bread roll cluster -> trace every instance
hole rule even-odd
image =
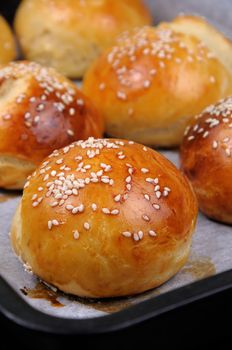
[[[198,212],[197,199],[202,212],[211,218],[232,224],[232,43],[202,18],[185,16],[151,27],[151,14],[141,0],[36,0],[23,0],[17,12],[14,25],[23,57],[31,61],[8,62],[16,57],[15,43],[11,31],[0,17],[0,65],[0,99],[0,187],[7,189],[24,189],[22,199],[13,220],[11,238],[15,252],[28,267],[41,279],[65,292],[83,297],[102,298],[133,295],[159,286],[177,273],[188,257]],[[171,148],[181,145],[181,173],[167,159],[147,146]],[[72,78],[84,77],[83,92],[60,73]],[[104,139],[104,131],[109,137]]]

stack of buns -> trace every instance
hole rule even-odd
[[[0,29],[5,38],[1,40],[0,54],[0,77],[0,187],[8,189],[24,189],[22,198],[14,218],[11,230],[11,239],[16,254],[39,278],[65,292],[83,297],[102,298],[132,295],[157,287],[175,275],[187,260],[198,212],[197,200],[203,213],[214,219],[232,224],[232,169],[232,91],[232,43],[202,18],[185,15],[151,28],[151,16],[141,0],[36,0],[23,0],[16,14],[15,28],[24,58],[44,64],[27,61],[9,62],[15,58],[16,52],[13,35],[0,17]],[[147,146],[170,147],[181,145],[181,172],[164,157]],[[72,78],[84,77],[83,93],[61,73]],[[113,138],[102,138],[105,132]]]

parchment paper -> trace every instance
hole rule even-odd
[[[132,298],[127,298],[104,302],[101,301],[92,303],[87,301],[79,300],[74,300],[66,296],[59,294],[57,298],[64,306],[59,308],[52,306],[48,300],[42,299],[33,299],[23,294],[20,290],[25,287],[31,289],[35,287],[38,281],[34,276],[25,271],[22,265],[15,256],[11,248],[8,234],[12,217],[20,199],[20,194],[12,196],[9,192],[0,192],[0,274],[26,302],[30,304],[35,308],[48,314],[70,318],[80,319],[84,318],[99,317],[107,313],[117,311],[130,305],[166,292],[182,286],[191,282],[232,268],[232,231],[231,227],[208,220],[207,218],[200,214],[195,234],[193,240],[190,258],[187,264],[176,276],[159,288],[154,290]],[[196,0],[146,0],[153,12],[156,23],[162,20],[169,20],[181,12],[199,14],[205,16],[215,24],[219,28],[224,31],[227,35],[232,37],[232,4],[231,0]],[[174,151],[161,152],[177,165],[178,162],[178,153]]]

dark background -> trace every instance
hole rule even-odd
[[[160,347],[169,347],[172,349],[196,349],[204,347],[204,349],[211,349],[214,345],[219,349],[232,349],[232,334],[230,317],[232,313],[232,291],[231,289],[208,298],[170,312],[123,331],[107,334],[92,336],[56,336],[49,334],[40,333],[25,329],[13,323],[0,314],[0,349],[4,349],[8,348],[12,345],[25,349],[35,350],[44,348],[57,349],[57,350],[70,347],[81,348],[79,347],[89,348],[119,346],[132,348],[141,346],[153,349]],[[19,2],[18,0],[0,1],[0,12],[10,23],[13,20],[15,8]]]

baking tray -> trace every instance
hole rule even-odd
[[[22,266],[12,252],[8,234],[10,223],[21,194],[17,192],[0,192],[0,311],[6,316],[20,325],[36,330],[53,333],[66,334],[84,334],[103,333],[122,329],[139,323],[181,306],[232,287],[232,232],[231,227],[210,221],[200,214],[189,260],[185,267],[173,278],[161,287],[135,297],[109,300],[105,301],[94,301],[68,297],[60,293],[50,292],[40,284],[36,288],[37,279],[24,271]],[[232,2],[228,0],[223,0],[219,3],[213,0],[188,1],[174,0],[157,0],[148,2],[153,11],[155,22],[162,20],[167,20],[181,12],[200,14],[205,16],[228,35],[232,37],[232,29],[230,25],[232,18]],[[161,152],[174,163],[178,165],[178,151],[165,151]],[[32,292],[37,292],[36,299],[24,294],[32,295]],[[37,299],[38,293],[43,296]]]

